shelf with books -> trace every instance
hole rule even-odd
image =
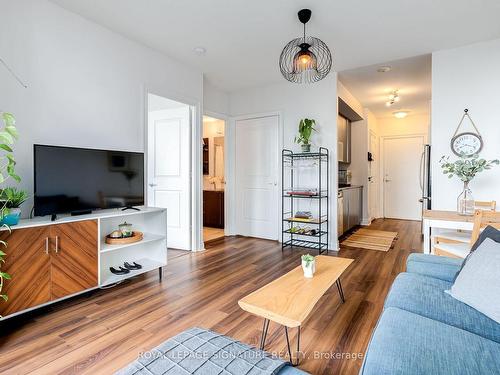
[[[304,153],[294,153],[290,150],[283,149],[282,154],[282,209],[282,250],[286,247],[303,247],[317,249],[321,255],[328,247],[329,191],[329,150],[320,146],[318,152]],[[308,224],[313,225],[314,230],[304,226]],[[311,240],[304,240],[307,236]]]

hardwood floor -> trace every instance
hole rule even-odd
[[[97,291],[0,323],[0,374],[109,374],[134,360],[139,352],[148,350],[183,330],[193,326],[206,327],[258,347],[262,325],[262,320],[240,309],[237,302],[242,297],[290,270],[299,264],[302,251],[289,249],[282,252],[279,244],[272,241],[238,237],[228,237],[208,244],[206,252],[195,254],[172,250],[162,283],[158,283],[158,272],[152,272],[111,289]],[[301,330],[301,348],[304,353],[300,368],[313,374],[357,374],[363,359],[336,358],[335,353],[364,353],[372,331],[380,314],[385,297],[395,276],[404,269],[405,260],[411,252],[421,252],[420,222],[393,220],[377,220],[370,228],[399,232],[399,237],[394,247],[387,252],[349,248],[342,248],[337,256],[356,259],[345,272],[342,281],[346,302],[341,305],[336,286],[331,287],[320,300]],[[284,354],[286,346],[283,329],[271,322],[265,349]],[[295,344],[295,330],[291,338]]]
[[[203,227],[203,238],[204,242],[207,242],[212,241],[219,238],[224,237],[224,229],[207,227]]]

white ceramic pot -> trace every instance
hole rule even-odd
[[[302,266],[304,274],[304,277],[308,278],[312,278],[314,274],[316,269],[315,264],[315,260],[311,262],[310,262],[308,266],[306,266],[306,262],[304,261],[302,261]]]

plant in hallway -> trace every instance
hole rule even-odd
[[[491,169],[495,165],[500,164],[499,159],[488,160],[481,158],[476,154],[470,157],[463,155],[458,159],[452,162],[449,160],[449,156],[444,156],[439,160],[443,173],[449,177],[457,176],[462,181],[464,185],[462,193],[457,197],[457,212],[462,215],[474,215],[474,200],[470,189],[469,184],[477,174],[483,171]]]
[[[15,168],[16,162],[13,153],[12,147],[18,137],[18,133],[15,124],[15,119],[12,114],[5,112],[0,112],[0,116],[3,122],[3,126],[0,130],[0,187],[11,178],[17,182],[20,182],[20,178],[15,172]],[[0,250],[0,297],[7,301],[7,296],[2,293],[5,280],[8,280],[12,277],[7,273],[2,271],[1,267],[5,260],[6,253]],[[0,204],[0,220],[3,220],[9,213],[11,208],[8,207],[9,201],[4,199]],[[7,249],[7,242],[0,240],[0,245]],[[0,188],[0,197],[4,196],[4,192],[5,188]],[[3,224],[2,226],[10,231],[9,225]]]
[[[308,278],[312,278],[315,272],[315,257],[309,254],[306,254],[301,256],[301,262],[304,274],[304,277]]]
[[[315,119],[308,119],[306,118],[301,120],[300,119],[298,131],[299,135],[295,137],[295,143],[300,144],[303,152],[310,152],[310,145],[311,147],[310,139],[313,131],[316,131],[315,126]]]

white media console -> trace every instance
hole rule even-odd
[[[20,221],[18,225],[12,227],[12,233],[4,230],[0,233],[0,238],[8,242],[6,261],[1,270],[10,274],[13,278],[5,283],[3,292],[10,298],[7,302],[0,302],[0,314],[3,319],[98,288],[106,287],[137,275],[158,269],[161,280],[162,268],[167,265],[167,213],[165,208],[139,207],[140,211],[115,209],[100,210],[88,215],[74,216],[59,216],[57,220],[51,222],[50,217],[39,217]],[[144,232],[143,240],[135,243],[119,245],[110,245],[105,242],[105,237],[125,221],[132,224],[134,230]],[[119,275],[111,273],[110,267],[118,268],[126,262],[140,264],[143,269],[131,270],[129,274]]]

